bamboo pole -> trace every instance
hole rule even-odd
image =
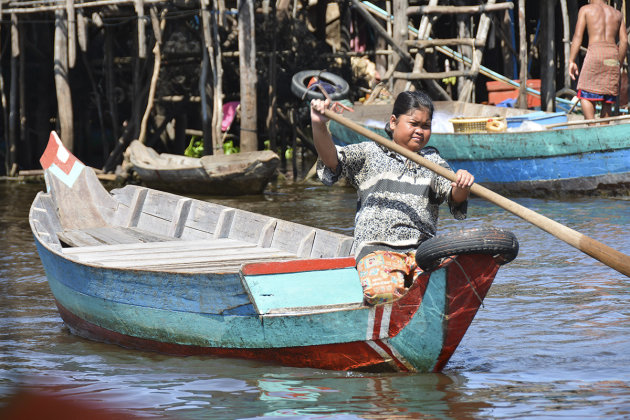
[[[569,121],[561,123],[557,123],[545,125],[546,129],[551,129],[559,127],[566,126],[582,125],[600,123],[604,122],[625,120],[630,119],[630,115],[624,115],[620,116],[616,116],[603,118],[599,118],[586,120],[573,121]]]

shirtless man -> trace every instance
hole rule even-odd
[[[628,39],[625,24],[621,12],[610,6],[603,0],[590,0],[588,5],[581,7],[578,13],[578,18],[570,50],[569,74],[574,81],[579,74],[577,89],[585,119],[593,119],[595,114],[595,102],[601,102],[602,107],[600,117],[607,117],[611,115],[612,104],[616,102],[616,98],[619,93],[620,65],[624,60],[626,54]],[[587,53],[583,63],[581,75],[575,62],[581,45],[585,28],[588,32],[589,41]],[[619,42],[617,47],[617,37]]]

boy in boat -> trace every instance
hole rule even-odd
[[[326,125],[328,119],[321,113],[330,106],[329,100],[312,100],[311,105],[311,118],[314,142],[319,157],[317,167],[318,176],[324,184],[331,185],[343,176],[357,190],[358,202],[355,223],[353,251],[358,262],[357,267],[363,288],[366,302],[374,304],[392,300],[402,296],[406,289],[422,271],[415,265],[415,251],[420,243],[435,235],[440,203],[447,201],[451,212],[456,219],[465,219],[467,210],[467,202],[474,177],[466,170],[457,170],[455,183],[374,142],[368,141],[337,148]],[[410,91],[399,94],[393,106],[393,110],[385,129],[395,143],[446,168],[451,169],[435,148],[426,147],[431,135],[431,125],[434,108],[432,101],[424,92]]]
[[[579,74],[577,89],[585,119],[593,119],[595,114],[595,102],[602,102],[600,117],[610,117],[612,104],[616,102],[616,98],[619,93],[620,65],[625,58],[628,38],[623,17],[621,12],[610,6],[603,0],[590,0],[589,4],[580,8],[570,51],[569,74],[574,81]],[[582,42],[585,28],[587,30],[589,39],[587,53],[580,73],[575,62]],[[619,42],[617,46],[617,37]]]

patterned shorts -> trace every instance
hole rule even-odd
[[[616,96],[612,95],[607,95],[594,93],[583,90],[578,90],[578,95],[577,93],[578,98],[598,102],[603,102],[612,104],[616,102]]]
[[[363,289],[365,301],[370,305],[392,301],[401,297],[406,291],[406,287],[410,286],[423,271],[416,266],[414,253],[405,254],[388,251],[377,251],[367,255],[360,260],[357,266],[359,276]]]

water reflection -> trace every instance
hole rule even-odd
[[[27,219],[30,202],[43,186],[0,183],[0,229],[3,241],[0,254],[0,405],[6,404],[17,390],[48,392],[57,398],[86,402],[130,415],[176,419],[315,418],[349,419],[362,418],[513,418],[517,417],[626,418],[630,410],[630,292],[627,278],[518,218],[484,201],[473,199],[466,222],[455,222],[445,211],[441,214],[440,231],[448,231],[465,227],[494,226],[514,231],[522,247],[516,260],[501,269],[482,307],[443,374],[409,375],[374,375],[289,368],[238,359],[203,357],[173,357],[124,349],[116,346],[88,341],[70,334],[59,317],[35,248]],[[357,195],[350,189],[315,186],[278,186],[265,195],[213,200],[229,205],[351,235]],[[518,199],[520,203],[630,255],[630,201],[586,198],[566,201]]]

